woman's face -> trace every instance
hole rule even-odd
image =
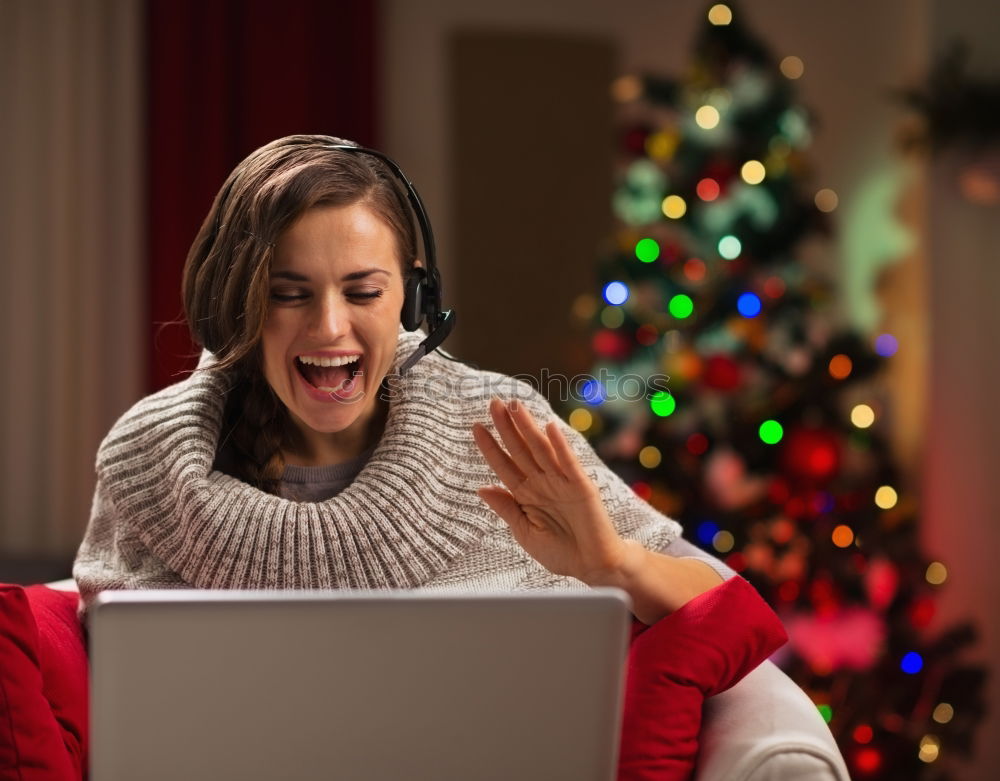
[[[262,337],[263,367],[266,380],[289,412],[312,456],[335,449],[338,442],[348,445],[366,441],[377,409],[379,387],[394,358],[404,293],[395,236],[387,224],[362,203],[348,206],[320,207],[309,210],[281,235],[276,245],[270,275],[269,310]]]

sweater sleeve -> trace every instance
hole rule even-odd
[[[189,586],[151,553],[118,512],[102,481],[98,478],[89,523],[73,565],[73,576],[77,583],[81,597],[81,618],[85,615],[98,593],[105,590],[152,588],[185,588]]]

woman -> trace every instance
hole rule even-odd
[[[73,569],[86,605],[103,588],[403,588],[444,586],[472,590],[620,586],[631,595],[636,617],[649,625],[733,573],[680,538],[680,526],[643,502],[598,459],[583,437],[560,421],[543,398],[526,384],[497,374],[475,370],[433,352],[400,375],[405,360],[416,353],[420,337],[401,327],[421,318],[408,311],[417,282],[425,280],[405,190],[379,154],[343,148],[350,143],[326,136],[291,136],[259,148],[236,168],[215,201],[188,255],[184,279],[185,316],[197,341],[208,349],[191,377],[139,402],[113,427],[98,453],[98,480],[92,516]]]

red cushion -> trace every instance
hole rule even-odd
[[[639,622],[634,622],[628,662],[618,781],[681,781],[690,777],[697,757],[703,700],[734,685],[788,640],[779,619],[751,585],[740,577],[734,577],[694,599],[648,628]]]
[[[0,584],[0,781],[77,781],[85,776],[87,764],[87,657],[82,628],[76,614],[78,596],[72,592],[60,592],[40,586],[28,587]]]

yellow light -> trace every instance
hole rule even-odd
[[[837,207],[839,203],[839,199],[835,191],[829,188],[822,188],[815,194],[814,201],[816,206],[821,212],[828,213],[834,211]]]
[[[760,161],[754,160],[745,162],[741,169],[741,175],[745,182],[753,185],[758,184],[764,180],[766,173],[764,165]]]
[[[897,492],[890,486],[885,485],[878,488],[875,495],[875,502],[878,507],[884,510],[890,509],[895,506],[898,500]]]
[[[945,724],[951,721],[954,715],[954,708],[948,703],[942,702],[936,706],[932,714],[933,720],[941,724]]]
[[[920,760],[926,763],[934,762],[938,758],[940,751],[940,741],[936,736],[927,734],[921,740],[918,756]]]
[[[782,59],[779,67],[783,75],[790,79],[798,79],[804,74],[804,63],[798,56],[790,55]]]
[[[607,306],[601,312],[600,319],[602,324],[606,327],[612,329],[620,327],[624,322],[624,313],[619,306]]]
[[[721,3],[713,5],[709,10],[708,15],[709,22],[716,26],[724,26],[730,24],[732,20],[732,11],[727,5]]]
[[[852,410],[850,416],[852,424],[859,428],[864,429],[870,427],[874,422],[875,418],[875,414],[873,410],[869,405],[863,404],[858,404]]]
[[[611,90],[612,98],[619,102],[630,102],[639,98],[642,94],[643,88],[641,79],[634,75],[625,75],[615,79],[612,83]]]
[[[652,158],[661,161],[666,161],[672,158],[680,142],[680,138],[679,134],[666,131],[660,131],[649,136],[646,141],[645,145],[648,155]]]
[[[947,569],[943,563],[936,561],[929,564],[925,574],[925,579],[932,585],[941,585],[947,580],[948,574]]]
[[[725,553],[731,551],[734,546],[735,542],[734,536],[728,531],[723,530],[718,532],[713,536],[712,543],[713,547],[720,553]]]
[[[854,540],[854,533],[850,527],[842,524],[837,526],[832,533],[832,542],[838,547],[845,548],[851,545]]]
[[[640,450],[638,458],[641,465],[646,468],[650,469],[654,469],[661,463],[662,457],[660,450],[654,446],[646,446]]]
[[[719,112],[715,107],[708,105],[703,105],[695,112],[695,120],[699,127],[708,130],[715,128],[719,124],[720,118]]]
[[[577,408],[570,413],[568,420],[571,427],[580,432],[585,432],[590,429],[593,424],[593,416],[589,411],[583,408]]]
[[[686,203],[682,197],[677,195],[670,195],[665,198],[662,203],[662,210],[665,216],[672,219],[679,219],[686,213],[687,207]]]

